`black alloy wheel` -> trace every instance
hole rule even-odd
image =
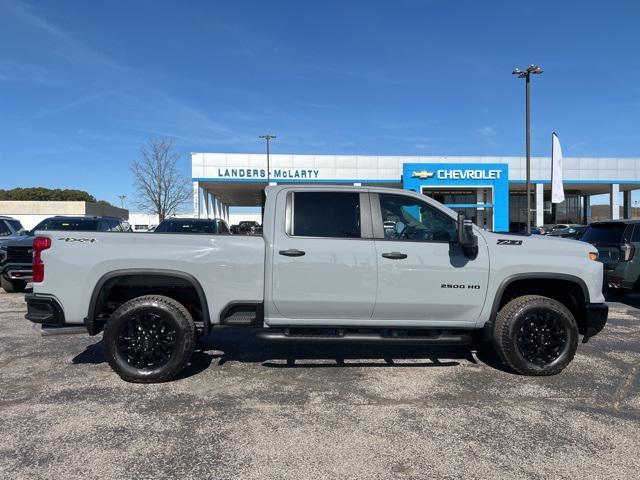
[[[545,376],[558,374],[571,362],[577,349],[578,339],[578,330],[576,321],[571,311],[562,303],[554,299],[539,295],[524,295],[513,299],[501,308],[496,317],[494,325],[494,343],[497,353],[506,365],[517,372],[524,375]]]
[[[152,311],[142,311],[131,316],[118,337],[118,349],[130,365],[140,369],[155,369],[167,364],[173,353],[176,341],[176,332],[167,319]]]
[[[520,352],[525,359],[533,364],[543,367],[552,363],[560,357],[568,342],[569,338],[568,330],[565,325],[558,316],[551,312],[547,311],[540,311],[536,312],[532,312],[524,318],[517,336],[517,342]]]
[[[193,319],[189,311],[175,299],[160,295],[145,295],[131,300],[118,307],[111,315],[105,326],[103,337],[105,356],[110,366],[123,380],[138,383],[151,383],[167,381],[177,376],[189,362],[197,341],[197,330]]]

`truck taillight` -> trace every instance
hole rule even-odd
[[[41,258],[41,252],[51,247],[51,239],[47,237],[35,237],[33,244],[33,259],[32,268],[33,282],[35,283],[44,281],[44,264]]]
[[[633,259],[635,252],[635,248],[632,244],[626,243],[621,247],[620,258],[621,256],[620,261],[630,261]]]

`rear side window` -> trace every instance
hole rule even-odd
[[[359,193],[345,192],[295,192],[293,199],[293,228],[292,232],[294,236],[345,238],[360,238],[361,234]]]
[[[631,241],[635,243],[637,242],[640,243],[640,224],[636,224],[634,227],[633,236],[632,234]]]
[[[608,223],[596,223],[591,225],[586,231],[580,240],[589,243],[622,243],[623,241],[626,227],[625,223],[612,222]]]

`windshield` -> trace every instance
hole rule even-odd
[[[22,224],[17,220],[7,220],[7,221],[12,228],[16,231],[22,230],[23,228]]]
[[[611,222],[609,223],[592,224],[581,237],[581,241],[592,243],[623,243],[623,237],[626,226],[624,223]]]
[[[98,231],[98,220],[96,219],[79,218],[75,219],[61,219],[51,218],[43,221],[34,228],[33,231],[44,230],[78,231]]]

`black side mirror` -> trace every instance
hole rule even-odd
[[[459,213],[457,220],[457,240],[461,247],[465,256],[472,259],[476,258],[478,251],[478,240],[473,231],[473,223],[470,219],[466,219],[462,213]]]

